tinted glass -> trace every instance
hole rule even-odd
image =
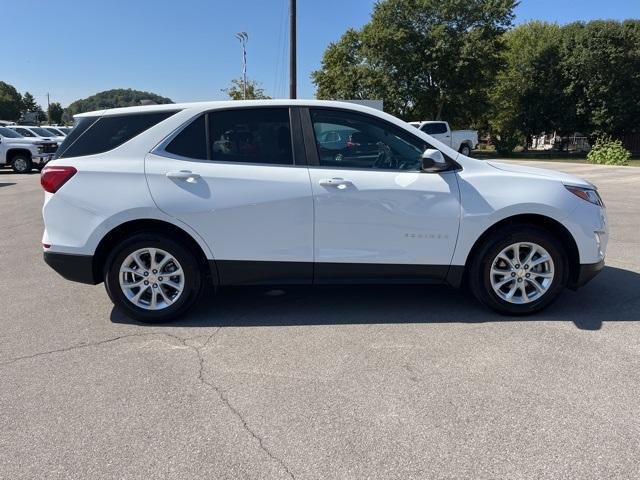
[[[420,139],[399,128],[370,116],[346,111],[311,109],[311,117],[315,133],[320,165],[337,168],[365,168],[407,170],[420,170],[422,163],[422,154],[428,145]]]
[[[212,160],[248,163],[277,164],[288,165],[293,164],[291,134],[288,108],[259,108],[251,109],[244,108],[210,113],[209,123]]]
[[[177,111],[165,111],[163,112],[135,114],[101,117],[81,133],[75,136],[78,125],[62,144],[63,148],[70,138],[76,136],[76,140],[69,143],[68,147],[57,157],[60,158],[91,155],[106,152],[119,146],[172,115]]]
[[[15,131],[19,133],[21,135],[25,137],[35,137],[36,135],[30,131],[26,129],[22,128],[16,128]]]
[[[420,129],[426,133],[431,135],[436,134],[442,134],[447,133],[447,128],[445,123],[428,123],[430,124],[426,124]]]
[[[59,134],[53,134],[49,131],[43,128],[36,127],[32,127],[31,130],[38,135],[42,137],[51,137],[52,135],[56,136]]]
[[[83,133],[92,125],[97,121],[99,117],[81,117],[76,120],[74,127],[65,138],[64,140],[58,149],[56,154],[56,158],[59,158],[79,137]]]
[[[167,152],[184,157],[198,159],[207,159],[206,143],[205,118],[203,114],[185,128],[169,143],[165,149]]]
[[[64,134],[60,131],[56,129],[52,128],[45,128],[45,130],[46,130],[52,134],[56,136],[63,136]]]
[[[11,129],[3,127],[0,127],[0,135],[4,137],[11,138],[23,138],[23,136],[16,132]]]

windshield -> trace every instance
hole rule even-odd
[[[31,130],[38,135],[42,137],[50,137],[55,134],[53,134],[49,131],[43,128],[36,127],[32,127]]]
[[[0,135],[4,137],[11,138],[23,138],[23,136],[12,130],[8,128],[4,127],[0,127]]]
[[[62,132],[57,129],[53,128],[46,128],[44,129],[50,132],[54,135],[57,136],[61,136],[63,135]]]

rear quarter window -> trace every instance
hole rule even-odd
[[[160,112],[96,117],[83,117],[65,139],[60,148],[60,152],[57,158],[76,157],[97,154],[112,150],[176,113],[178,110]]]

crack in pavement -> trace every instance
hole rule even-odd
[[[68,347],[41,352],[34,353],[34,354],[16,357],[2,362],[0,362],[0,367],[12,364],[22,360],[26,360],[46,356],[53,354],[67,352],[80,349],[93,347],[115,342],[124,339],[133,337],[156,336],[166,336],[174,339],[184,345],[184,342],[190,338],[184,339],[175,335],[159,332],[151,332],[147,333],[142,333],[126,334],[111,338],[95,342],[77,344]]]
[[[187,344],[185,339],[184,345],[192,349],[197,355],[199,363],[199,368],[198,379],[201,383],[214,391],[229,411],[233,413],[241,423],[243,428],[258,444],[260,449],[267,454],[267,456],[279,464],[291,479],[296,480],[294,475],[284,461],[284,460],[277,456],[264,444],[264,440],[251,428],[241,412],[237,408],[232,405],[225,392],[219,386],[205,378],[205,361],[202,352],[221,329],[223,327],[218,327],[218,329],[209,336],[206,341],[201,347],[197,347]]]

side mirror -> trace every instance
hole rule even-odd
[[[422,155],[422,166],[421,171],[429,173],[435,173],[447,170],[449,167],[449,165],[440,151],[435,149],[426,149]]]

